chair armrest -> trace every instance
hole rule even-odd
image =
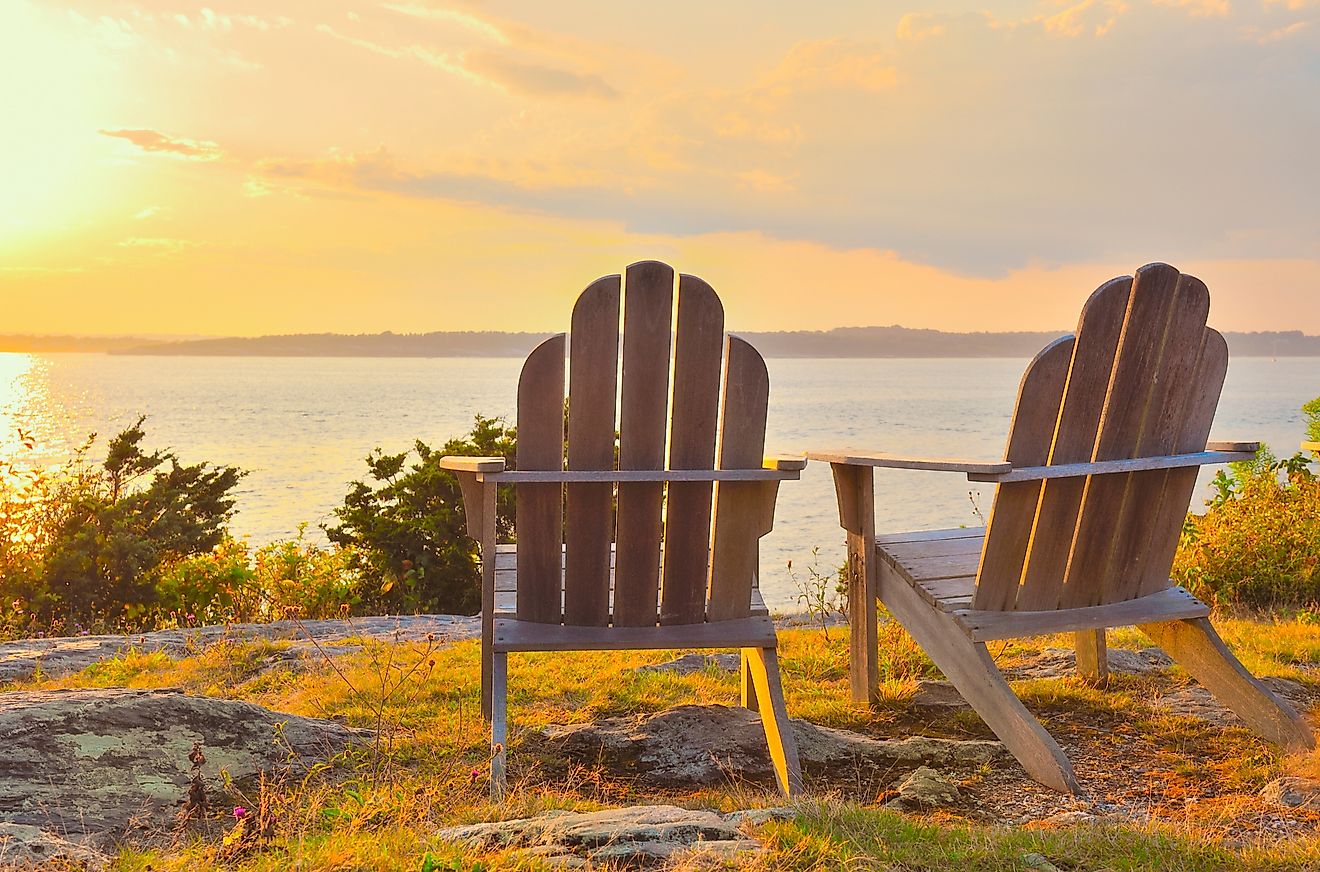
[[[505,458],[499,457],[447,456],[443,456],[440,461],[441,469],[457,472],[480,473],[499,473],[504,471],[506,464]]]
[[[801,455],[779,454],[781,455],[767,455],[763,461],[763,467],[770,470],[787,471],[800,471],[806,468],[807,458]]]
[[[679,482],[762,481],[794,480],[800,478],[799,469],[761,469],[698,470],[670,469],[654,470],[522,470],[478,474],[477,479],[481,482],[506,484],[557,483]]]
[[[1209,441],[1206,445],[1206,451],[1231,452],[1258,452],[1261,443],[1258,441]]]
[[[946,458],[924,458],[902,457],[881,452],[870,452],[844,448],[846,449],[816,450],[806,452],[807,459],[845,465],[905,469],[959,472],[968,474],[1001,475],[1013,471],[1012,464],[1005,461],[986,461]]]
[[[1301,450],[1306,451],[1310,451],[1320,453],[1320,441],[1307,441],[1302,443],[1301,444]]]
[[[969,480],[1002,483],[1076,477],[1190,467],[1249,460],[1255,457],[1256,451],[1208,451],[1184,454],[1156,456],[1058,465],[1016,468],[1002,474],[968,473]]]

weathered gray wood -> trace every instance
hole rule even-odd
[[[1075,793],[1081,792],[1070,764],[1058,745],[1021,703],[1004,680],[982,643],[973,641],[961,632],[951,616],[932,609],[893,568],[882,562],[878,567],[879,598],[1000,739],[1032,778],[1060,792]]]
[[[603,470],[614,469],[615,421],[619,331],[620,276],[614,275],[597,280],[582,293],[574,307],[570,336],[568,436],[568,468],[575,470]],[[613,532],[612,513],[613,487],[606,483],[576,483],[567,485],[567,519],[565,530],[567,553],[564,611],[564,621],[577,626],[604,626],[608,620],[608,563]]]
[[[516,572],[512,571],[496,572],[495,615],[499,618],[517,617],[516,608],[518,597]],[[750,616],[761,616],[768,615],[769,611],[759,590],[753,589],[750,610]],[[612,589],[610,603],[611,621],[613,617],[614,601],[614,593]]]
[[[1183,274],[1178,280],[1174,306],[1146,417],[1135,451],[1139,455],[1174,454],[1186,440],[1187,418],[1198,384],[1195,377],[1204,342],[1209,305],[1209,292],[1201,280]],[[1141,595],[1143,568],[1149,561],[1153,529],[1161,512],[1169,474],[1162,471],[1149,471],[1130,475],[1127,480],[1122,515],[1112,521],[1114,541],[1105,578],[1104,602],[1120,601]],[[1214,413],[1210,409],[1195,444],[1204,445]],[[1244,459],[1253,455],[1239,454]],[[1213,405],[1217,406],[1217,393]]]
[[[966,609],[952,612],[958,623],[971,638],[978,641],[989,641],[1082,630],[1123,627],[1154,620],[1170,620],[1207,616],[1210,608],[1179,587],[1171,587],[1162,591],[1135,599],[1095,606],[1037,611],[985,611]]]
[[[516,551],[521,577],[518,617],[523,620],[558,623],[562,618],[562,596],[563,488],[559,483],[517,484],[515,511]],[[547,470],[558,472],[562,469],[564,445],[564,371],[565,337],[561,334],[546,340],[531,353],[524,364],[518,385],[517,466],[520,471]]]
[[[1076,655],[1076,666],[1079,676],[1087,683],[1098,688],[1105,688],[1108,684],[1107,651],[1105,629],[1099,629],[1078,631],[1074,633],[1074,644]]]
[[[590,483],[647,482],[709,483],[720,481],[775,481],[796,480],[800,478],[800,472],[792,470],[762,469],[711,470],[565,470],[560,472],[548,471],[512,471],[495,474],[477,474],[478,481],[507,484],[546,483],[556,482],[565,483],[585,482]]]
[[[659,470],[665,467],[674,274],[669,265],[648,261],[630,265],[625,273],[623,335],[622,384],[620,410],[619,470]],[[613,623],[623,626],[649,626],[657,623],[664,484],[660,482],[619,483],[616,542],[618,565]]]
[[[1192,620],[1146,623],[1139,625],[1142,631],[1220,701],[1264,738],[1294,752],[1306,751],[1315,747],[1315,738],[1304,719],[1247,671],[1227,647],[1206,618]]]
[[[1029,482],[1018,484],[1001,484],[996,493],[988,525],[984,549],[977,568],[978,583],[974,601],[979,609],[1011,609],[1016,603],[1041,490],[1039,483]],[[1048,344],[1031,362],[1021,381],[1005,459],[1015,467],[1042,465],[1048,460],[1075,343],[1071,335]]]
[[[913,559],[958,556],[967,556],[980,557],[984,543],[984,537],[959,537],[961,538],[931,539],[909,542],[887,543],[884,547],[886,553],[895,560],[901,562]]]
[[[976,575],[979,554],[958,554],[930,557],[895,559],[886,547],[884,557],[902,570],[904,574],[912,578],[925,580],[946,579]]]
[[[705,611],[713,622],[746,616],[758,563],[759,538],[769,531],[767,507],[773,519],[773,493],[768,493],[761,484],[722,482],[716,485],[708,606]],[[761,355],[747,342],[735,336],[727,339],[718,464],[721,469],[759,468],[763,458],[769,386],[768,373]]]
[[[1186,379],[1176,377],[1185,364],[1188,372],[1194,364],[1209,307],[1208,292],[1179,294],[1179,288],[1190,289],[1175,267],[1152,263],[1138,270],[1092,460],[1119,460],[1141,455],[1143,444],[1158,442],[1159,403],[1168,398],[1169,388],[1185,387]],[[1145,541],[1125,536],[1133,475],[1117,476],[1094,476],[1088,479],[1061,601],[1063,607],[1098,605],[1129,598],[1136,593],[1137,580],[1117,578],[1124,549],[1130,562],[1138,558],[1134,546]],[[1151,454],[1166,453],[1156,448]]]
[[[768,455],[763,458],[763,468],[771,470],[784,471],[799,471],[804,470],[808,462],[804,455]]]
[[[492,707],[491,718],[490,795],[492,803],[500,803],[503,799],[506,787],[506,777],[505,770],[507,755],[507,654],[495,651],[491,656]]]
[[[1320,441],[1305,441],[1301,443],[1300,447],[1302,451],[1308,451],[1320,453]]]
[[[940,540],[961,539],[965,538],[983,540],[987,532],[987,527],[960,527],[934,530],[876,534],[875,539],[876,543],[888,546],[895,544]]]
[[[543,624],[496,618],[494,629],[494,646],[497,651],[559,651],[628,650],[674,648],[696,648],[757,647],[774,646],[776,638],[773,622],[767,617],[748,617],[729,621],[646,627],[615,627],[605,633],[594,627]]]
[[[755,690],[755,696],[778,784],[782,794],[791,799],[801,795],[803,788],[802,776],[795,738],[787,712],[775,648],[770,646],[761,648],[743,648],[743,661],[751,676]]]
[[[1158,498],[1158,512],[1148,526],[1149,543],[1140,561],[1132,568],[1132,574],[1138,578],[1140,592],[1144,594],[1160,589],[1169,583],[1169,576],[1190,499],[1196,486],[1197,469],[1181,469],[1166,473],[1163,479],[1163,489]],[[1217,331],[1205,328],[1194,378],[1194,389],[1187,398],[1181,413],[1181,430],[1175,450],[1199,444],[1210,430],[1226,376],[1228,364],[1228,350],[1226,342]]]
[[[482,648],[482,676],[481,699],[483,716],[489,719],[492,713],[491,662],[492,639],[495,604],[495,582],[497,559],[497,536],[496,485],[476,483],[474,473],[461,472],[457,474],[463,494],[469,527],[469,536],[479,543],[482,579],[482,603],[481,618]]]
[[[1176,469],[1249,460],[1255,456],[1255,452],[1205,451],[1179,454],[1169,454],[1114,460],[1059,465],[1016,468],[1003,476],[969,476],[969,480],[1004,483],[1027,482],[1063,478],[1075,478],[1096,475],[1112,475],[1155,470]]]
[[[1083,308],[1076,333],[1073,357],[1049,460],[1049,466],[1092,461],[1094,445],[1132,287],[1131,276],[1107,281],[1090,296]],[[1053,608],[1058,605],[1087,480],[1066,478],[1044,482],[1017,606],[1028,610]]]
[[[712,288],[699,278],[682,274],[679,279],[676,328],[669,465],[672,470],[712,470],[715,464],[715,448],[718,420],[724,321],[723,307]],[[675,482],[668,486],[662,590],[661,624],[692,623],[704,614],[709,572],[713,485],[705,481]]]
[[[459,472],[488,473],[497,473],[503,471],[506,465],[504,458],[461,456],[446,455],[441,458],[440,468],[450,471]]]
[[[921,458],[903,457],[880,452],[871,452],[846,448],[809,450],[805,455],[807,459],[835,464],[903,469],[989,474],[1003,474],[1011,471],[1012,464],[1000,461],[987,461],[946,458]]]
[[[831,465],[838,501],[841,525],[847,533],[847,572],[850,645],[850,687],[852,701],[869,705],[878,701],[879,687],[876,568],[877,562],[874,527],[874,473],[872,467],[836,463]]]
[[[1260,441],[1242,441],[1220,440],[1206,441],[1205,450],[1210,451],[1244,452],[1257,453],[1261,445]]]

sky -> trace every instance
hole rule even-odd
[[[0,1],[0,333],[261,335],[265,333],[565,329],[572,300],[592,279],[652,257],[708,279],[722,295],[731,329],[784,330],[895,324],[960,331],[1068,329],[1091,289],[1157,259],[1202,277],[1212,289],[1211,323],[1228,330],[1320,329],[1320,0],[1008,0],[942,4],[747,0],[589,3],[535,0],[237,0],[231,3]]]

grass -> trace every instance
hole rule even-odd
[[[424,644],[374,642],[329,664],[312,658],[294,669],[269,663],[286,659],[288,643],[220,644],[181,659],[132,651],[62,679],[28,681],[23,688],[180,687],[192,693],[247,700],[279,711],[337,719],[359,727],[390,726],[387,764],[344,761],[335,778],[276,786],[243,804],[261,808],[273,824],[269,840],[190,836],[168,846],[123,848],[114,869],[182,870],[217,866],[239,869],[534,869],[533,862],[504,853],[466,854],[434,837],[440,826],[533,814],[549,808],[592,809],[610,805],[663,802],[722,810],[781,804],[765,784],[665,793],[589,766],[570,765],[544,756],[528,738],[546,724],[656,711],[681,703],[737,704],[737,677],[711,669],[688,676],[630,670],[672,658],[678,651],[514,655],[511,659],[511,798],[496,808],[485,797],[488,734],[479,713],[479,647],[474,641],[433,649]],[[1038,795],[1065,808],[1068,802],[1023,781],[1010,764],[962,774],[964,788],[977,799],[969,808],[914,818],[878,807],[888,785],[871,780],[816,782],[798,820],[759,828],[768,851],[743,857],[737,869],[1027,869],[1025,855],[1040,854],[1061,870],[1320,869],[1320,813],[1299,818],[1301,836],[1271,838],[1264,823],[1273,813],[1254,796],[1263,784],[1283,773],[1320,775],[1320,757],[1287,758],[1241,729],[1218,727],[1155,710],[1148,701],[1178,678],[1118,675],[1105,692],[1068,677],[1018,682],[1018,693],[1075,755],[1080,778],[1097,795],[1132,803],[1133,790],[1143,790],[1148,823],[1061,828],[1014,827],[993,822],[981,807]],[[794,630],[781,632],[781,660],[789,709],[795,717],[878,736],[990,737],[987,728],[969,711],[935,713],[910,706],[918,681],[938,674],[905,634],[886,624],[881,636],[882,704],[868,711],[848,703],[846,635]],[[1320,626],[1302,620],[1218,619],[1221,632],[1253,671],[1314,685],[1320,654]],[[1067,647],[1064,636],[991,647],[1002,665],[1035,655],[1045,646]],[[1142,647],[1149,644],[1137,631],[1111,632],[1110,647]],[[1145,775],[1135,782],[1123,770],[1136,753]]]

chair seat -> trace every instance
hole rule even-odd
[[[516,544],[503,544],[496,547],[495,606],[494,612],[496,619],[507,619],[516,618],[517,604],[517,561]],[[758,587],[753,587],[751,594],[750,617],[764,617],[770,614]],[[612,548],[610,566],[610,614],[613,615],[614,581],[614,556]],[[561,582],[561,604],[563,594]]]
[[[978,527],[877,535],[876,548],[880,558],[894,568],[929,603],[945,612],[969,608],[975,590],[976,576],[986,528]]]
[[[975,610],[971,607],[986,528],[955,528],[942,530],[880,535],[876,537],[876,553],[930,605],[951,615],[973,640],[984,641],[1086,629],[1106,628],[1158,621],[1203,617],[1209,614],[1209,608],[1182,588],[1174,585],[1142,597],[1095,606],[1041,611]]]

